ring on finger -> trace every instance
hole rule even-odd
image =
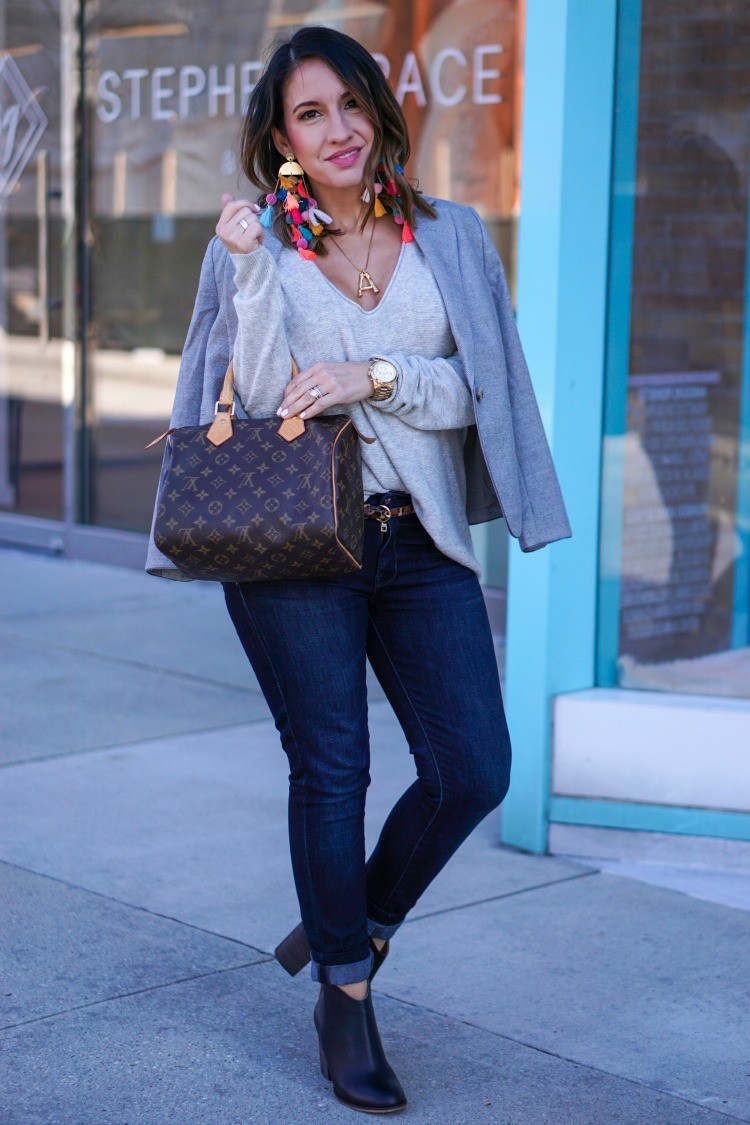
[[[243,218],[240,218],[238,221],[239,225],[244,229],[242,230],[247,230],[249,225],[247,221]]]
[[[308,392],[313,398],[317,400],[323,398],[324,394],[318,386],[314,384],[314,386],[310,388]]]

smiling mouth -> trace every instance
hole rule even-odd
[[[342,151],[332,155],[328,160],[333,160],[347,158],[357,153],[361,150],[361,146],[355,146],[350,149]]]

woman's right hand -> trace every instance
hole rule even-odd
[[[258,218],[259,207],[245,199],[235,200],[231,194],[225,193],[221,198],[223,208],[216,227],[216,234],[231,253],[250,253],[263,243],[265,232]],[[247,229],[240,223],[240,219],[246,220]]]

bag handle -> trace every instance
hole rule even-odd
[[[218,447],[233,436],[232,418],[235,414],[234,385],[234,369],[232,357],[226,371],[221,391],[215,407],[215,417],[206,434],[207,440]],[[290,443],[305,432],[305,420],[297,416],[282,420],[277,433]],[[170,428],[143,448],[149,449],[174,432],[174,428]],[[372,437],[367,437],[351,422],[352,427],[361,439],[370,445],[378,439]],[[299,368],[293,355],[292,358],[292,379],[299,373]]]
[[[206,434],[206,439],[216,446],[221,445],[232,437],[233,429],[231,420],[235,413],[234,384],[234,366],[232,357],[229,363],[224,379],[221,391],[215,407],[215,417]],[[305,430],[304,420],[300,419],[301,427],[295,425],[294,433],[287,436],[290,427],[287,427],[287,433],[283,432],[286,420],[280,425],[279,433],[288,440],[292,440]],[[292,358],[292,379],[298,374],[299,368],[293,355]],[[291,423],[298,419],[290,419]]]

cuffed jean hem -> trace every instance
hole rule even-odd
[[[367,958],[358,962],[335,965],[321,965],[311,957],[311,976],[313,980],[323,983],[342,984],[349,984],[367,979],[373,966],[374,957],[371,951]]]
[[[403,923],[403,920],[393,924],[383,924],[373,920],[368,917],[367,920],[368,936],[386,940],[391,938]]]

